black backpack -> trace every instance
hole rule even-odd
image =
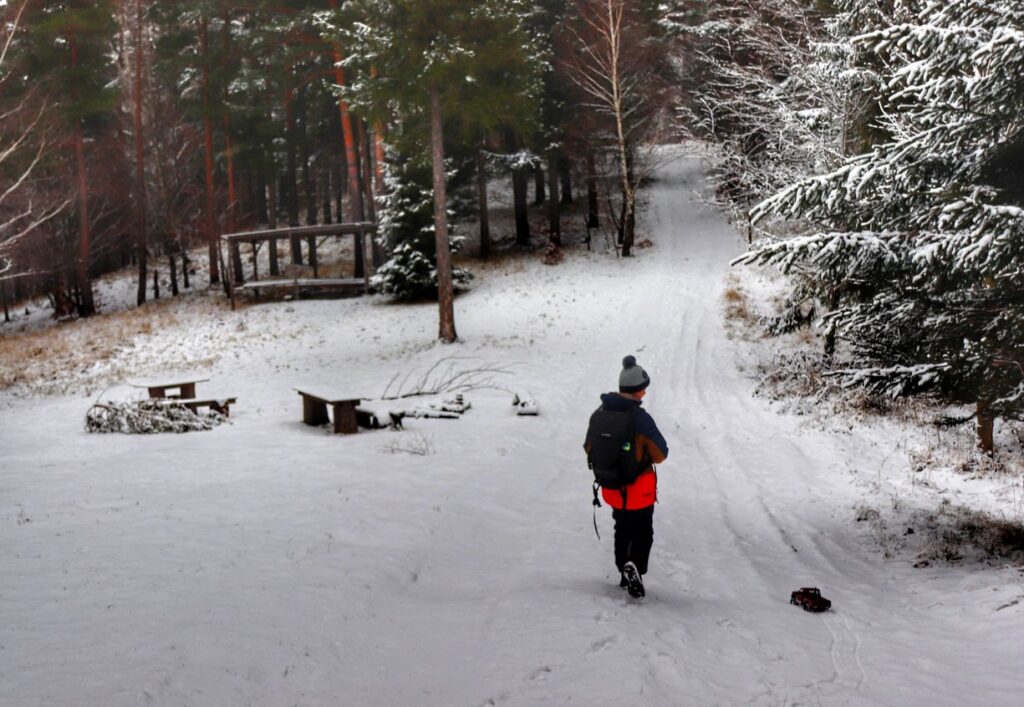
[[[595,483],[602,487],[612,489],[622,489],[635,481],[645,466],[645,459],[637,460],[635,447],[636,441],[635,420],[641,409],[637,406],[627,411],[609,411],[601,407],[593,413],[590,419],[586,440],[588,447],[588,465],[594,474]]]

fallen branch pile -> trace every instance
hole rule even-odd
[[[214,411],[198,415],[182,405],[159,400],[95,403],[86,414],[86,431],[97,433],[148,434],[169,432],[178,433],[209,430],[225,422],[227,418]]]

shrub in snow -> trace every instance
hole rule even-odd
[[[97,403],[91,407],[86,416],[86,431],[96,433],[148,434],[167,432],[180,433],[192,431],[210,430],[226,421],[225,417],[214,411],[203,414],[194,413],[183,405],[157,400]]]
[[[436,244],[433,208],[433,195],[430,167],[409,161],[389,167],[389,190],[381,210],[379,233],[392,255],[370,280],[375,289],[404,301],[437,298]],[[453,267],[452,278],[456,291],[464,290],[473,277],[466,269]],[[464,241],[450,225],[449,239],[453,253],[458,253]]]

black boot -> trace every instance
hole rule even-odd
[[[633,562],[627,562],[623,568],[623,576],[626,582],[626,588],[630,595],[635,598],[642,598],[646,595],[640,574]]]

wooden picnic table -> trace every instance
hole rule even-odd
[[[196,385],[201,382],[208,382],[208,378],[187,379],[183,378],[176,378],[169,381],[152,381],[129,384],[133,387],[147,389],[150,399],[156,399],[177,398],[196,399]],[[176,388],[176,394],[170,395],[167,391]]]
[[[303,397],[303,422],[308,425],[319,426],[331,421],[327,411],[327,405],[331,406],[333,413],[333,429],[336,434],[353,434],[358,432],[357,414],[356,409],[359,404],[364,398],[324,391],[313,391],[309,388],[294,388]]]

